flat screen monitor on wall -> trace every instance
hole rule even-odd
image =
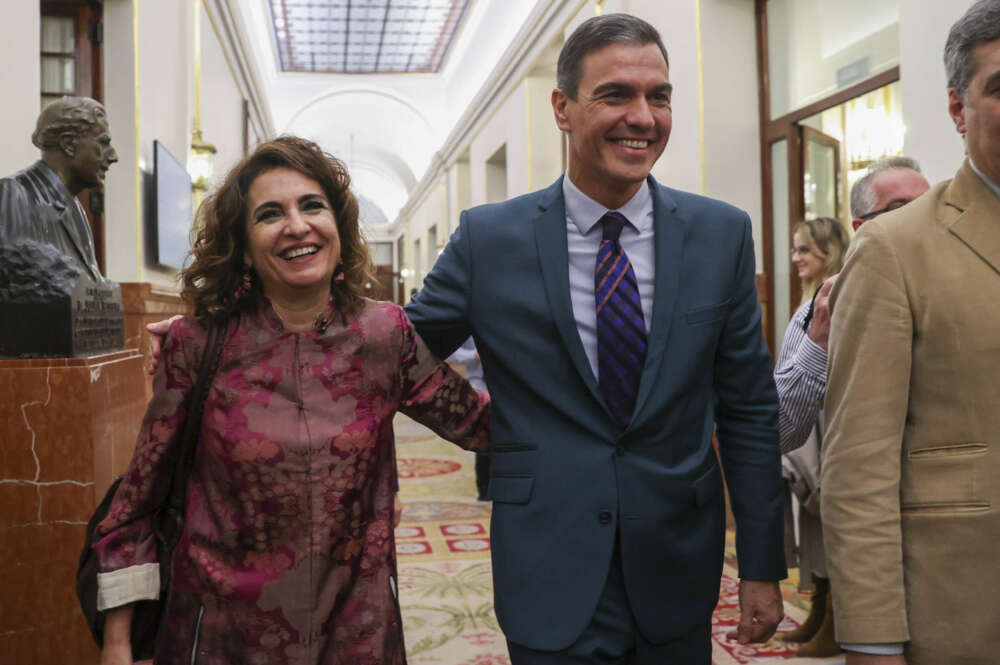
[[[155,259],[159,264],[177,269],[182,268],[191,246],[191,231],[193,219],[192,190],[192,182],[190,176],[182,164],[158,141],[154,141],[154,172],[153,201],[155,236]]]

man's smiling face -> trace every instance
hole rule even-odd
[[[671,90],[667,65],[656,44],[613,44],[592,52],[583,58],[581,75],[575,101],[559,89],[554,91],[552,100],[558,127],[569,134],[570,145],[569,176],[574,184],[590,197],[610,208],[620,207],[636,192],[665,147],[671,130]]]

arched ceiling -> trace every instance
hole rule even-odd
[[[305,104],[288,122],[283,131],[315,140],[326,150],[348,164],[357,191],[381,207],[387,222],[393,220],[406,199],[406,194],[417,182],[417,175],[424,172],[436,147],[434,128],[413,105],[391,93],[375,89],[342,89],[327,93]]]
[[[472,0],[438,74],[357,74],[289,73],[279,71],[274,28],[267,0],[228,0],[249,37],[248,42],[278,132],[306,136],[348,164],[357,192],[382,209],[388,222],[392,222],[416,183],[423,177],[434,155],[515,36],[536,3],[546,0]],[[407,0],[407,5],[418,5],[426,0]]]

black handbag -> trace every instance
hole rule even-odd
[[[195,384],[188,398],[189,407],[185,421],[178,455],[167,498],[151,517],[157,545],[160,579],[159,599],[135,602],[131,625],[131,640],[133,660],[153,659],[157,633],[163,617],[169,593],[173,551],[182,533],[186,498],[187,482],[194,460],[194,455],[200,433],[204,406],[212,380],[217,370],[227,326],[214,324],[208,329],[206,346],[201,359]],[[104,637],[104,612],[97,611],[97,601],[99,562],[93,547],[97,539],[96,528],[106,518],[113,498],[123,478],[119,477],[113,483],[87,524],[85,544],[79,562],[76,579],[76,589],[83,613],[98,647],[103,649]]]

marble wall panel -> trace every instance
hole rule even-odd
[[[160,321],[178,314],[187,314],[189,309],[178,294],[155,288],[150,283],[126,283],[121,283],[125,326],[125,344],[127,348],[137,348],[144,357],[143,368],[148,367],[150,359],[149,348],[149,334],[145,329],[146,324]],[[145,375],[145,389],[147,400],[152,396],[152,376]]]
[[[90,373],[86,367],[62,367],[46,369],[49,397],[45,403],[34,403],[26,408],[28,422],[36,436],[35,451],[40,463],[39,481],[46,482],[69,480],[88,483],[93,481],[93,462],[90,454],[92,437],[91,424],[93,410],[88,398]]]
[[[142,373],[142,357],[134,350],[129,356],[115,358],[91,368],[91,374],[100,373],[100,380],[91,382],[91,398],[96,416],[92,422],[95,430],[94,467],[94,496],[99,501],[115,477],[123,473],[130,461],[147,401],[144,377]]]
[[[62,665],[66,663],[97,664],[100,655],[91,639],[75,595],[75,572],[84,540],[85,525],[96,504],[98,469],[106,482],[128,462],[146,403],[141,354],[134,350],[85,358],[0,361],[0,536],[0,662]]]
[[[94,508],[94,487],[88,484],[66,483],[53,484],[38,487],[41,502],[40,509],[40,521],[45,522],[64,521],[81,523],[89,520]]]
[[[15,481],[0,482],[0,527],[13,527],[38,521],[40,499],[37,487],[31,484]]]
[[[38,467],[32,451],[32,432],[25,421],[26,415],[23,410],[33,402],[44,402],[47,395],[47,383],[45,372],[30,371],[27,367],[19,367],[4,371],[0,370],[0,423],[3,423],[0,439],[0,479],[24,479],[35,480]],[[1,360],[0,367],[21,361]]]

